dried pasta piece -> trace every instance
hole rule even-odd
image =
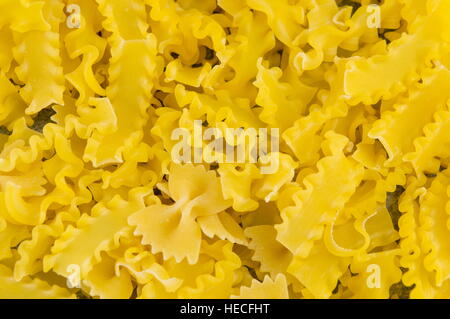
[[[432,121],[435,112],[443,110],[446,106],[448,98],[447,94],[441,94],[441,92],[449,92],[450,71],[443,66],[440,66],[435,69],[428,71],[423,80],[423,84],[411,91],[408,99],[397,104],[394,111],[383,112],[381,119],[375,122],[370,132],[368,133],[371,138],[378,139],[383,145],[389,156],[389,164],[395,165],[401,160],[401,156],[413,150],[413,143],[416,138],[422,136],[425,125]],[[391,128],[394,128],[399,131],[393,135]]]
[[[95,2],[87,0],[77,0],[70,3],[79,6],[82,13],[80,16],[80,26],[67,33],[65,37],[64,42],[70,58],[74,59],[81,57],[80,63],[76,69],[66,75],[66,79],[75,87],[79,94],[77,101],[77,105],[87,103],[94,93],[103,96],[105,95],[105,91],[96,78],[94,72],[94,64],[100,61],[104,54],[106,47],[107,41],[96,33],[101,30],[100,17]]]
[[[255,165],[250,163],[246,164],[243,169],[239,166],[231,164],[224,163],[220,164],[219,171],[223,194],[225,199],[233,199],[233,209],[239,212],[253,211],[259,207],[258,202],[252,195],[252,185],[256,179],[260,178],[261,174]]]
[[[399,219],[400,231],[402,237],[401,246],[402,253],[401,258],[401,266],[407,269],[402,279],[403,283],[407,286],[412,287],[410,298],[416,299],[433,298],[450,298],[448,280],[438,288],[435,281],[436,276],[425,268],[424,260],[425,256],[421,249],[422,241],[422,232],[420,231],[419,208],[420,210],[418,198],[427,192],[423,185],[423,181],[417,179],[412,177],[409,182],[405,192],[401,199],[399,209],[406,213]]]
[[[263,127],[263,123],[259,120],[257,115],[251,108],[250,102],[246,99],[238,98],[232,98],[227,91],[221,90],[216,90],[213,95],[201,94],[191,91],[186,90],[184,86],[178,85],[175,89],[175,96],[180,107],[189,106],[192,117],[199,118],[205,115],[208,122],[222,130],[222,126],[225,122],[226,127],[233,128],[237,128],[242,127],[246,128],[251,127]],[[222,135],[226,135],[224,131]]]
[[[349,102],[355,104],[362,102],[366,104],[374,104],[382,97],[385,99],[389,99],[399,93],[406,90],[407,86],[417,79],[417,73],[422,71],[425,67],[425,65],[435,54],[442,42],[441,41],[446,38],[450,27],[446,14],[450,11],[449,3],[445,1],[437,1],[429,15],[425,17],[419,17],[414,24],[414,28],[410,34],[405,34],[398,40],[391,43],[387,54],[374,56],[368,59],[356,58],[349,60],[345,76],[345,94],[349,96]],[[385,81],[377,81],[381,78],[389,79]]]
[[[117,260],[115,264],[117,274],[122,269],[126,269],[129,274],[134,278],[138,284],[145,285],[153,281],[156,281],[162,285],[167,293],[173,293],[183,284],[183,280],[175,277],[171,277],[167,269],[159,263],[155,255],[152,254],[143,247],[138,245],[127,248],[121,256]]]
[[[106,18],[104,21],[104,28],[113,33],[113,37],[118,37],[125,40],[140,40],[149,38],[147,33],[148,25],[146,21],[146,12],[145,5],[142,1],[132,0],[127,0],[123,1],[119,0],[97,0],[98,5],[98,9]]]
[[[276,239],[276,230],[270,225],[261,225],[259,226],[247,227],[245,230],[245,235],[251,239],[248,246],[253,251],[252,260],[258,261],[260,264],[260,270],[263,272],[268,272],[271,277],[275,278],[277,274],[284,274],[292,259],[292,254],[280,243]]]
[[[372,216],[365,224],[367,231],[370,237],[370,244],[369,251],[373,248],[378,247],[386,246],[394,242],[399,239],[398,233],[395,229],[390,215],[387,209],[383,207],[376,211],[376,215]]]
[[[268,22],[277,38],[288,46],[292,46],[296,41],[296,39],[303,29],[304,29],[302,25],[305,21],[305,8],[302,7],[300,3],[292,3],[286,0],[279,1],[273,0],[265,0],[261,1],[253,0],[248,0],[247,3],[250,8],[263,12],[267,15]]]
[[[77,107],[75,105],[76,101],[66,96],[64,107],[54,106],[59,116],[56,119],[58,124],[64,123],[66,135],[70,135],[72,131],[75,131],[78,136],[84,139],[88,139],[95,130],[101,134],[113,134],[117,126],[117,117],[110,101],[106,98],[90,98],[88,104]],[[73,115],[76,111],[79,116]]]
[[[19,244],[23,240],[29,237],[30,233],[28,227],[21,225],[16,225],[9,223],[3,218],[0,215],[0,261],[10,258],[13,256],[11,249]]]
[[[208,253],[212,255],[218,260],[214,265],[214,274],[204,274],[195,278],[195,285],[190,287],[181,287],[177,295],[181,298],[186,299],[192,298],[194,299],[202,298],[217,299],[230,297],[234,280],[234,271],[240,267],[241,263],[240,259],[232,250],[232,243],[219,241],[214,244],[204,248],[212,251]]]
[[[24,277],[34,275],[43,270],[42,261],[43,257],[48,254],[56,239],[61,236],[64,230],[65,222],[75,221],[78,216],[74,216],[67,212],[60,212],[52,222],[48,224],[40,225],[34,227],[31,235],[31,239],[21,242],[18,248],[19,259],[16,261],[14,269],[14,278],[18,281],[22,280]]]
[[[309,114],[296,120],[291,127],[286,130],[282,135],[283,139],[297,157],[301,166],[307,166],[316,163],[320,157],[320,146],[324,139],[320,133],[327,121],[348,116],[348,107],[344,100],[343,93],[342,94],[344,84],[343,77],[345,69],[345,60],[337,60],[335,68],[328,70],[325,75],[330,85],[330,90],[320,92],[323,105],[320,109],[317,105],[312,105]]]
[[[176,202],[172,205],[157,204],[146,208],[130,216],[129,223],[136,226],[135,234],[143,236],[142,243],[151,245],[153,253],[162,252],[166,259],[172,257],[178,262],[186,258],[190,264],[196,263],[199,257],[201,242],[201,225],[196,219],[202,217],[210,217],[222,212],[231,205],[222,197],[220,183],[214,172],[208,172],[201,166],[194,166],[190,164],[182,165],[174,164],[170,167],[168,190],[168,194]],[[189,241],[183,240],[190,237]]]
[[[243,231],[240,226],[227,212],[221,212],[215,215],[197,217],[197,221],[203,233],[207,236],[211,238],[217,237],[223,240],[227,240],[233,243],[242,244],[246,244],[246,239]]]
[[[273,202],[266,203],[262,202],[258,209],[256,211],[243,215],[241,219],[243,226],[247,228],[249,227],[263,225],[273,225],[281,223],[281,219],[279,210],[280,208]],[[281,194],[278,200],[278,204],[282,197],[291,195],[285,190]],[[295,192],[298,189],[293,187]]]
[[[221,58],[223,63],[214,67],[204,86],[213,89],[224,89],[234,95],[243,96],[252,96],[256,94],[255,89],[251,82],[256,76],[258,72],[257,63],[258,59],[266,54],[275,47],[275,38],[265,19],[264,15],[258,12],[253,12],[247,9],[241,9],[233,21],[237,28],[237,31],[232,40],[227,40],[232,43],[227,47],[227,57]],[[226,76],[229,67],[235,75],[231,80],[226,81],[220,86],[220,78]],[[216,83],[209,84],[213,79]]]
[[[67,299],[76,297],[72,294],[67,289],[56,286],[50,286],[44,281],[27,277],[20,281],[15,280],[12,275],[12,271],[4,265],[0,265],[0,281],[2,288],[0,291],[0,298],[3,299]]]
[[[93,267],[86,276],[86,280],[83,280],[83,284],[86,285],[91,296],[97,296],[103,299],[126,299],[130,298],[133,291],[133,286],[130,275],[127,271],[123,270],[116,271],[115,265],[116,263],[113,258],[106,256],[102,256],[100,262],[93,266]]]
[[[47,147],[54,145],[56,154],[53,159],[37,169],[36,178],[30,182],[37,184],[38,189],[38,193],[27,194],[30,186],[26,186],[18,180],[11,179],[6,182],[0,194],[0,202],[7,218],[16,223],[30,225],[35,225],[42,224],[45,220],[48,212],[53,204],[69,204],[72,200],[74,195],[73,191],[65,179],[67,177],[77,177],[80,173],[83,165],[81,160],[75,156],[68,141],[62,134],[62,129],[55,125],[51,126],[47,126],[43,137],[39,136],[31,136],[30,140],[31,148],[31,157],[26,153],[22,153],[27,161],[32,160],[34,156],[40,155],[36,150],[40,145]],[[49,183],[55,185],[46,191],[42,187],[43,183],[41,170],[42,168],[45,177],[49,179]],[[48,165],[59,158],[60,160],[59,165],[51,168],[56,169],[50,178],[49,173]],[[27,134],[30,132],[18,130],[18,134]],[[23,130],[23,127],[19,126],[18,128]],[[19,125],[24,125],[23,121]]]
[[[302,103],[302,96],[288,83],[279,82],[282,75],[282,70],[278,68],[267,68],[263,63],[262,57],[258,61],[258,73],[256,77],[255,85],[259,90],[256,99],[256,103],[264,108],[260,115],[260,119],[271,127],[275,127],[279,128],[282,133],[294,123],[295,118],[300,117],[305,111],[305,104]]]
[[[127,201],[117,195],[107,203],[100,203],[95,206],[90,216],[86,214],[82,215],[78,221],[76,227],[69,225],[61,236],[55,242],[51,250],[51,254],[44,257],[43,264],[43,270],[46,272],[52,269],[57,273],[64,276],[68,276],[70,264],[79,266],[81,278],[84,278],[96,263],[100,260],[102,251],[108,251],[118,246],[120,238],[131,232],[131,228],[126,221],[130,215],[144,206],[143,198],[150,193],[148,189],[142,188],[137,188],[130,191],[130,200]],[[79,243],[83,243],[82,247]]]
[[[352,297],[353,298],[385,299],[389,297],[389,290],[391,285],[400,281],[402,273],[398,264],[398,258],[399,250],[389,250],[381,252],[369,254],[361,260],[354,260],[351,265],[351,272],[358,275],[349,278],[347,283],[350,290],[354,293]]]
[[[50,31],[31,31],[21,34],[15,35],[17,45],[14,49],[14,56],[19,65],[15,70],[18,77],[25,85],[20,91],[23,98],[29,105],[26,110],[26,114],[35,114],[44,108],[52,104],[63,104],[64,78],[61,65],[59,35],[59,25],[63,18],[63,3],[59,0],[47,0],[43,8],[43,13],[46,20],[51,27]]]
[[[166,68],[165,76],[165,80],[168,82],[173,81],[193,87],[200,87],[205,80],[207,76],[211,70],[211,65],[208,63],[206,63],[202,66],[198,68],[187,67],[182,65],[181,61],[177,59],[169,63]]]
[[[307,258],[303,258],[300,256],[294,256],[287,270],[287,272],[291,274],[300,281],[300,283],[306,287],[311,294],[313,298],[329,298],[337,285],[339,279],[344,273],[350,264],[351,260],[350,258],[341,258],[331,254],[322,242],[316,242]]]
[[[156,41],[154,37],[148,37],[150,39],[122,41],[113,48],[112,56],[110,66],[110,84],[106,91],[107,96],[110,100],[117,118],[117,126],[112,134],[103,134],[95,131],[92,136],[88,141],[84,156],[84,160],[90,160],[97,167],[109,163],[118,163],[122,161],[122,153],[126,150],[136,146],[142,138],[142,129],[147,118],[146,110],[150,103],[153,72],[155,65],[154,61],[156,53]],[[128,58],[131,56],[135,57],[132,59]],[[132,106],[133,111],[129,110]]]
[[[435,174],[439,172],[441,163],[440,159],[450,157],[448,146],[449,141],[446,133],[450,128],[450,113],[447,111],[439,111],[434,115],[435,122],[429,124],[424,127],[424,136],[418,138],[414,141],[415,151],[407,154],[404,156],[404,160],[410,162],[414,168],[418,177],[422,176],[427,173],[430,174]]]
[[[0,71],[0,124],[5,125],[11,126],[11,123],[13,123],[19,118],[23,116],[26,105],[22,99],[17,91],[16,87],[12,84],[5,74]],[[4,145],[5,143],[1,144]]]
[[[0,17],[0,28],[8,24],[13,31],[24,33],[32,30],[47,31],[49,27],[48,23],[44,20],[43,9],[46,1],[38,1],[22,0],[18,1],[14,0],[6,0],[1,2],[0,7],[2,14]]]
[[[363,172],[363,168],[351,159],[346,157],[342,152],[348,140],[343,136],[335,134],[327,134],[328,141],[330,149],[330,155],[324,158],[318,162],[318,172],[307,176],[304,181],[305,189],[300,188],[294,195],[294,199],[295,205],[284,208],[281,214],[284,222],[275,227],[278,233],[277,239],[292,252],[294,256],[307,257],[313,245],[314,241],[320,238],[323,233],[324,225],[331,223],[336,217],[338,211],[343,208],[346,202],[355,191],[361,181]]]
[[[450,114],[450,0],[443,0],[325,0],[0,0],[0,298],[75,298],[84,295],[90,298],[183,298],[450,298],[449,212],[450,206],[449,144]],[[195,165],[180,155],[190,155]],[[182,140],[174,138],[182,129]]]
[[[448,202],[449,198],[447,194],[450,183],[449,173],[447,170],[438,174],[427,191],[422,197],[420,201],[420,226],[419,231],[422,236],[422,250],[424,254],[424,267],[429,271],[435,273],[435,282],[437,286],[441,286],[446,280],[450,278],[450,266],[448,253],[449,249],[447,246],[447,237],[449,232],[448,225],[449,212],[448,211]]]
[[[10,68],[11,64],[13,61],[13,57],[12,48],[14,43],[13,38],[13,34],[11,30],[6,27],[3,27],[0,31],[0,49],[2,53],[1,57],[0,58],[0,71],[6,73]]]
[[[183,280],[183,285],[175,292],[168,292],[161,284],[156,281],[152,281],[144,286],[139,298],[180,298],[184,299],[193,298],[204,298],[213,299],[230,297],[235,279],[235,273],[242,263],[239,258],[233,251],[233,245],[228,242],[219,240],[211,244],[203,241],[200,255],[198,263],[191,265],[185,260],[179,263],[172,259],[165,261],[164,266],[168,273],[175,277]]]
[[[357,50],[360,42],[371,42],[378,38],[376,32],[376,28],[369,28],[369,12],[368,7],[364,4],[353,13],[349,7],[341,7],[339,11],[337,4],[334,0],[323,0],[319,1],[312,1],[308,4],[309,10],[306,16],[308,21],[308,28],[300,34],[298,41],[300,44],[307,43],[311,48],[305,52],[301,49],[296,54],[295,63],[301,66],[299,69],[304,70],[311,70],[317,68],[324,62],[333,61],[336,57],[338,48],[342,48],[346,50],[353,51]],[[382,3],[380,10],[385,11],[386,3]],[[383,19],[386,16],[382,15]]]
[[[400,0],[400,2],[403,6],[404,7],[402,11],[401,12],[402,17],[409,23],[411,23],[419,16],[425,16],[427,13],[427,2],[425,2],[418,0]]]
[[[262,175],[262,178],[256,181],[254,188],[255,195],[259,198],[264,199],[265,202],[276,200],[278,194],[283,186],[289,183],[293,178],[295,174],[295,170],[298,164],[288,155],[283,153],[270,153],[263,159],[273,165],[277,163],[278,168],[275,173],[270,173]]]

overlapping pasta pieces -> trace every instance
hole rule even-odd
[[[450,298],[450,0],[0,0],[0,298],[432,298]]]

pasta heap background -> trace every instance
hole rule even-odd
[[[450,109],[450,0],[335,0],[0,0],[0,298],[441,298],[450,297],[450,169]],[[205,128],[280,128],[280,169],[271,174],[260,174],[261,163],[175,164],[171,158],[171,132],[177,128],[193,129],[193,121],[201,119]],[[376,3],[381,11],[381,28],[369,27],[370,6]],[[69,7],[80,7],[80,25],[71,28]]]

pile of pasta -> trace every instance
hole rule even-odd
[[[444,298],[450,296],[450,168],[450,0],[0,0],[0,298]],[[170,155],[175,143],[170,133],[180,127],[192,132],[195,120],[201,120],[204,128],[279,128],[280,134],[279,165],[277,171],[263,175],[260,161],[239,163],[176,163]],[[380,13],[380,26],[371,26],[374,4]]]

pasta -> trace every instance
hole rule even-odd
[[[101,298],[105,299],[216,298],[268,299],[353,298],[450,298],[450,83],[450,0],[0,0],[0,298]]]

